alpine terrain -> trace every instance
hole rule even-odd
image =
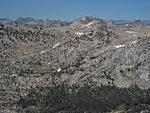
[[[83,17],[70,22],[64,22],[57,20],[39,20],[28,17],[24,18],[21,17],[14,21],[7,19],[1,19],[0,22],[0,113],[102,113],[106,112],[113,113],[132,113],[137,112],[146,113],[150,112],[150,26],[144,24],[139,20],[129,23],[122,23],[116,24],[111,21],[106,23],[104,20],[93,17]]]

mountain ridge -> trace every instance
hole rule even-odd
[[[71,23],[80,19],[87,18],[91,18],[89,17],[94,18],[98,20],[99,20],[101,19],[94,17],[90,16],[86,16],[84,17],[83,17],[76,19],[72,21],[67,22],[67,21],[56,20],[52,20],[46,19],[45,20],[41,19],[35,19],[31,17],[19,17],[15,20],[12,20],[8,18],[0,18],[0,22],[5,23],[10,23],[8,24],[15,22],[19,24],[24,24],[39,25],[43,25],[43,23],[47,21],[49,25],[49,23],[55,23],[59,22],[63,24],[64,25],[58,25],[61,26],[67,26]],[[109,21],[112,21],[113,24],[130,24],[135,23],[133,22],[137,20],[112,20],[114,19],[110,20]],[[141,20],[142,23],[146,25],[150,25],[150,20]],[[108,21],[109,20],[103,20],[107,23]],[[55,27],[53,26],[48,26],[51,27]],[[45,27],[45,24],[44,25]]]

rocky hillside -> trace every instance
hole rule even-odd
[[[32,89],[38,87],[55,86],[63,84],[66,84],[70,86],[78,85],[83,87],[85,84],[98,86],[105,85],[115,86],[120,88],[129,87],[133,85],[136,85],[143,89],[150,88],[150,27],[140,23],[136,25],[136,22],[132,24],[123,24],[115,25],[111,23],[107,24],[102,20],[92,17],[84,17],[74,21],[69,25],[65,26],[48,28],[46,27],[50,25],[46,23],[42,26],[32,27],[28,28],[24,26],[14,26],[6,24],[0,24],[0,88],[2,96],[0,98],[2,104],[1,108],[10,110],[10,109],[16,109],[15,104],[11,104],[17,102],[21,96],[27,95],[29,89]],[[30,22],[35,20],[30,19]]]

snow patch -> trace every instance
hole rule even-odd
[[[147,35],[150,36],[150,34]]]
[[[85,20],[87,18],[83,18],[80,20]]]
[[[15,64],[17,62],[12,62],[12,64]]]
[[[45,53],[47,51],[41,51],[41,54]]]
[[[77,35],[83,35],[85,33],[80,32],[76,32]]]
[[[135,37],[136,37],[136,34],[132,35]]]
[[[136,33],[138,32],[130,31],[125,31],[128,33]]]
[[[58,67],[57,72],[60,72],[62,70],[59,68]]]
[[[89,27],[90,26],[95,22],[92,22],[86,25],[85,26]]]
[[[51,64],[49,61],[48,64]]]
[[[55,48],[60,44],[60,43],[59,42],[52,47]]]
[[[10,76],[14,77],[19,76],[17,74],[13,74]]]
[[[119,45],[117,46],[114,47],[117,48],[125,47],[125,45]]]
[[[134,44],[138,41],[133,41],[132,44]]]

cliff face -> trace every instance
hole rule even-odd
[[[121,88],[128,87],[133,85],[137,85],[141,88],[150,88],[150,27],[143,25],[125,25],[108,25],[101,20],[91,17],[86,17],[74,21],[68,26],[57,28],[53,28],[49,29],[41,26],[37,28],[15,27],[8,25],[0,24],[0,90],[3,95],[0,99],[3,107],[1,108],[9,107],[13,108],[14,103],[18,101],[20,95],[26,95],[28,89],[31,89],[40,86],[52,86],[61,84],[76,85],[84,85],[85,83],[90,85],[95,84],[99,86],[104,85],[114,85]],[[18,95],[18,91],[20,92]]]

